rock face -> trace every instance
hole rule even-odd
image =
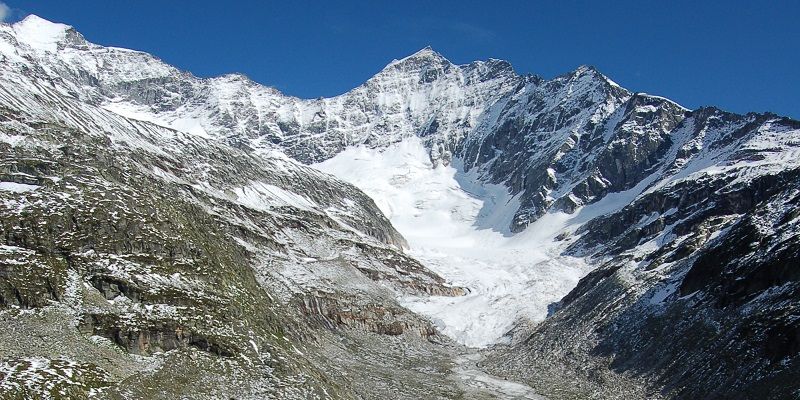
[[[434,164],[447,164],[478,176],[480,183],[506,185],[516,204],[507,232],[517,234],[545,215],[565,212],[583,223],[558,235],[567,256],[586,258],[594,267],[537,327],[518,326],[512,346],[492,349],[483,363],[493,373],[521,380],[551,398],[790,398],[800,391],[798,294],[800,122],[770,114],[734,115],[711,107],[690,111],[665,98],[627,91],[590,66],[550,79],[517,74],[508,63],[497,59],[456,66],[429,47],[390,64],[363,85],[335,98],[306,100],[290,97],[236,74],[201,80],[146,53],[91,44],[72,28],[33,17],[0,29],[0,322],[15,328],[0,332],[0,389],[36,397],[33,386],[66,396],[148,397],[184,394],[265,398],[424,398],[475,398],[475,394],[452,382],[454,347],[425,320],[398,305],[396,298],[407,294],[457,296],[465,293],[402,252],[405,242],[369,198],[353,186],[301,164],[325,160],[352,146],[382,147],[414,136],[422,139]],[[25,386],[52,369],[52,385]],[[14,332],[38,332],[30,343]]]
[[[518,335],[519,341],[510,348],[497,351],[488,362],[492,371],[522,380],[538,389],[576,396],[601,393],[609,397],[624,397],[638,391],[639,396],[683,399],[762,398],[796,398],[800,376],[797,335],[800,324],[798,267],[800,179],[797,157],[800,153],[800,123],[768,115],[735,116],[712,108],[690,112],[677,128],[692,138],[676,152],[672,151],[649,188],[620,210],[591,220],[577,232],[569,248],[573,254],[592,257],[599,266],[556,306],[557,311],[541,325]]]

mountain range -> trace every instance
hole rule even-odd
[[[90,43],[70,26],[33,16],[0,27],[0,321],[0,398],[404,398],[413,399],[550,398],[785,399],[800,396],[800,121],[767,113],[733,114],[710,106],[691,111],[664,97],[628,91],[589,65],[551,79],[517,73],[508,62],[492,59],[457,66],[429,47],[391,63],[359,87],[333,98],[298,99],[235,74],[201,79],[142,52]]]

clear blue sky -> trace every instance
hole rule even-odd
[[[690,108],[712,104],[735,112],[770,111],[800,119],[800,1],[527,1],[489,2],[453,1],[238,1],[46,1],[3,0],[11,10],[7,18],[10,22],[30,13],[74,26],[94,43],[138,49],[155,54],[167,62],[203,77],[238,71],[289,94],[307,98],[336,95],[359,85],[393,59],[402,57],[429,45],[457,64],[478,59],[498,58],[510,61],[519,73],[533,73],[548,78],[570,71],[583,63],[592,65],[628,89],[666,96]]]

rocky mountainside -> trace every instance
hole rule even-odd
[[[366,83],[338,97],[308,100],[291,97],[235,74],[201,80],[146,53],[91,44],[71,27],[31,16],[13,25],[0,25],[0,128],[3,260],[0,264],[0,316],[14,327],[0,341],[2,389],[96,392],[115,397],[146,396],[165,387],[165,374],[176,365],[195,364],[170,391],[250,396],[374,398],[389,390],[399,398],[473,398],[488,394],[459,380],[459,346],[438,332],[451,332],[453,311],[418,307],[431,320],[407,310],[403,298],[413,296],[425,304],[462,302],[467,308],[497,288],[459,287],[465,268],[417,259],[384,214],[399,215],[395,197],[408,198],[416,225],[443,211],[479,231],[492,231],[514,242],[497,246],[509,280],[496,283],[519,293],[486,302],[489,311],[506,312],[515,326],[504,339],[510,344],[489,349],[481,365],[493,374],[517,380],[551,398],[790,398],[799,394],[800,311],[798,301],[800,122],[770,114],[735,115],[710,107],[690,111],[662,97],[627,91],[590,66],[550,79],[516,73],[506,61],[490,60],[456,66],[430,48],[390,63]],[[409,171],[389,176],[392,192],[353,176],[354,148],[383,158],[400,157],[394,165]],[[454,176],[441,182],[456,200],[418,199],[408,179],[438,179],[447,172]],[[428,158],[420,165],[405,149],[419,140]],[[367,193],[303,164],[314,164],[360,186]],[[554,286],[543,298],[527,291],[543,283]],[[32,344],[20,335],[46,331]],[[481,329],[470,321],[456,331]],[[431,174],[410,172],[418,164]],[[531,257],[530,248],[549,249]]]
[[[683,138],[665,156],[642,192],[616,211],[597,217],[570,234],[566,252],[591,259],[597,267],[554,307],[553,316],[531,330],[516,332],[517,343],[492,355],[490,370],[528,382],[534,389],[573,380],[574,386],[558,390],[583,397],[587,393],[603,393],[621,375],[644,383],[646,396],[664,394],[671,398],[691,399],[698,398],[795,398],[798,394],[799,297],[798,264],[800,237],[797,203],[800,198],[800,122],[769,115],[733,115],[710,107],[690,113],[677,127],[672,137]],[[609,395],[624,397],[621,388],[614,388]]]
[[[406,243],[368,197],[352,186],[274,152],[256,154],[147,122],[128,119],[75,98],[51,81],[41,66],[4,61],[0,78],[0,238],[0,317],[5,328],[0,333],[0,398],[80,398],[97,395],[109,398],[241,397],[248,398],[377,398],[388,389],[400,397],[417,398],[423,393],[450,399],[465,393],[451,380],[454,348],[431,343],[444,341],[429,322],[403,308],[394,300],[401,294],[457,296],[464,293],[401,252]]]

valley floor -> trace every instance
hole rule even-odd
[[[482,358],[481,354],[476,353],[459,357],[456,361],[455,373],[469,392],[485,392],[495,398],[503,400],[528,399],[531,400],[545,400],[546,398],[537,394],[533,389],[528,386],[521,383],[511,381],[488,374],[480,368],[478,364]]]

